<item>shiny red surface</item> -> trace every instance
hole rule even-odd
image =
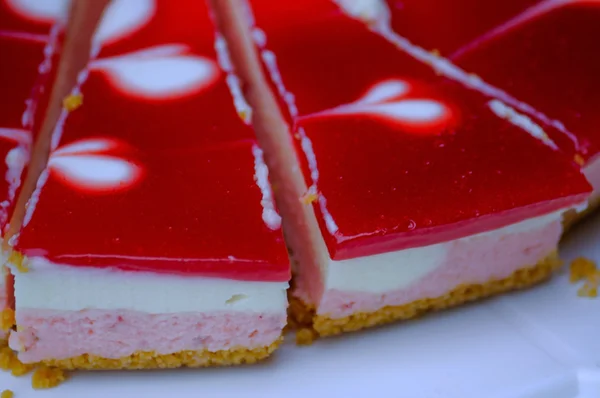
[[[298,14],[282,5],[275,15],[264,1],[256,1],[254,11],[257,25],[266,32],[268,48],[276,54],[280,71],[288,91],[293,93],[300,117],[296,119],[311,140],[319,169],[318,189],[326,200],[327,209],[339,228],[335,233],[328,232],[320,206],[314,204],[332,259],[344,259],[435,243],[493,229],[568,206],[585,198],[591,189],[570,158],[549,148],[523,130],[494,115],[487,107],[488,99],[434,74],[428,66],[418,63],[357,22],[338,14],[302,16],[303,29],[287,29],[278,21],[285,16],[293,20]],[[411,88],[400,100],[428,99],[442,105],[450,113],[434,123],[408,123],[406,117],[393,121],[381,116],[356,113],[342,116],[313,114],[356,101],[377,84],[392,79],[401,80]],[[307,181],[309,177],[306,161],[304,167]]]
[[[493,1],[469,0],[386,0],[390,13],[392,26],[394,30],[414,43],[429,50],[438,50],[444,55],[449,55],[487,32],[496,26],[517,15],[531,6],[543,0],[515,0]]]
[[[42,256],[54,262],[76,266],[113,267],[125,270],[218,277],[241,280],[284,281],[290,279],[287,255],[280,231],[272,231],[263,223],[260,191],[254,181],[254,160],[251,150],[252,142],[237,142],[215,150],[197,148],[193,150],[137,151],[123,151],[119,155],[133,160],[143,168],[144,174],[136,185],[125,190],[94,193],[65,184],[61,175],[51,172],[31,221],[22,232],[17,248],[29,256]]]
[[[590,158],[600,152],[600,94],[600,54],[597,50],[600,33],[600,7],[597,2],[575,1],[569,5],[541,10],[531,18],[521,21],[510,29],[499,32],[475,46],[469,51],[452,59],[460,66],[479,75],[485,80],[499,87],[531,105],[548,116],[563,123],[566,129],[577,138],[580,151],[584,158]]]
[[[25,32],[35,34],[47,35],[53,23],[57,22],[53,18],[45,17],[29,13],[23,7],[19,7],[15,4],[20,2],[17,0],[0,0],[0,32],[5,31]]]
[[[119,36],[114,40],[104,43],[99,54],[99,58],[123,54],[145,48],[167,44],[182,44],[190,47],[190,51],[214,55],[214,25],[206,1],[188,0],[177,0],[177,7],[173,6],[173,0],[154,0],[155,7],[150,20],[142,26],[129,33]]]
[[[50,158],[48,179],[45,183],[31,220],[21,232],[17,248],[27,256],[42,256],[53,262],[75,266],[114,268],[126,270],[262,281],[288,281],[290,274],[288,257],[281,231],[268,228],[262,218],[261,192],[255,180],[255,159],[251,150],[256,144],[253,132],[238,116],[222,73],[203,87],[186,94],[158,98],[142,97],[114,84],[104,69],[93,69],[82,88],[83,105],[69,114],[58,146]],[[187,40],[191,55],[199,55],[216,62],[214,50],[206,44],[214,40],[214,34],[206,26],[209,21],[203,2],[194,2],[187,7],[159,0],[159,11],[148,25],[157,28],[144,27],[121,42],[113,42],[100,53],[99,62],[109,59],[108,50],[124,55],[156,43],[179,44],[176,39]],[[163,18],[176,15],[194,17],[193,21]]]
[[[8,206],[0,208],[0,230],[4,231],[13,209],[14,201],[18,193],[18,189],[12,198],[9,192],[8,170],[13,166],[6,158],[11,151],[18,147],[22,147],[22,156],[29,156],[32,135],[31,131],[33,120],[27,120],[24,116],[28,101],[36,102],[43,90],[43,79],[39,78],[38,67],[43,59],[43,53],[44,43],[24,39],[4,36],[0,38],[0,54],[11,54],[0,62],[0,85],[2,89],[0,95],[0,159],[0,202],[8,201]]]

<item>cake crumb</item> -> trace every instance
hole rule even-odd
[[[13,398],[14,396],[14,394],[12,390],[3,390],[1,394],[0,393],[0,398]]]
[[[83,96],[80,94],[74,94],[67,96],[63,101],[63,106],[67,111],[71,112],[75,110],[81,106],[83,102]]]
[[[313,329],[309,328],[302,328],[296,331],[296,344],[299,345],[310,345],[315,341],[317,336],[315,331]]]
[[[300,199],[300,200],[303,204],[308,205],[318,200],[318,196],[316,193],[312,192],[306,192]]]
[[[441,58],[441,53],[439,49],[433,49],[430,53],[434,56],[439,58],[440,56]]]
[[[9,256],[8,261],[9,264],[15,266],[16,270],[22,273],[26,273],[29,271],[28,267],[21,254],[16,251],[13,250]]]
[[[9,331],[15,324],[15,313],[13,309],[9,308],[5,308],[2,312],[0,320],[0,326],[1,330],[5,331]]]
[[[575,282],[585,281],[584,285],[578,289],[577,293],[579,297],[583,297],[594,298],[598,296],[598,287],[600,287],[600,271],[597,267],[594,261],[583,257],[579,257],[572,261],[570,265],[570,274],[569,278],[571,283],[577,283]]]
[[[247,122],[250,120],[250,113],[249,111],[244,109],[241,109],[237,111],[239,117],[242,121]]]
[[[24,364],[19,360],[17,354],[9,347],[7,346],[0,349],[0,369],[7,371],[10,371],[12,375],[17,377],[22,376],[30,372],[34,368],[34,364]]]
[[[46,366],[40,366],[34,373],[32,377],[32,387],[35,389],[46,389],[55,387],[61,383],[66,380],[66,375],[64,371],[60,369]]]
[[[585,162],[584,158],[579,154],[576,154],[574,157],[574,161],[580,166],[584,166]]]
[[[570,282],[574,283],[579,281],[586,280],[593,277],[593,276],[597,271],[595,262],[591,260],[584,257],[578,257],[571,262],[570,267]]]

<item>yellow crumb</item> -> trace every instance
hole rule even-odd
[[[598,295],[598,287],[591,284],[585,283],[582,287],[578,289],[577,293],[579,297],[596,298]]]
[[[593,278],[597,271],[595,262],[589,259],[582,257],[578,257],[571,262],[570,267],[570,282],[574,283],[589,278]]]
[[[6,371],[10,370],[10,364],[11,360],[15,354],[8,346],[7,346],[0,348],[0,369]]]
[[[318,197],[318,196],[316,193],[312,192],[306,192],[300,199],[300,200],[303,204],[307,205],[317,201]]]
[[[585,164],[585,160],[584,159],[580,154],[576,154],[574,157],[574,160],[578,165],[583,166]]]
[[[240,118],[241,119],[246,122],[247,121],[249,120],[250,112],[246,110],[238,110],[238,115]]]
[[[301,140],[301,138],[300,134],[296,133],[293,135],[296,140]]]
[[[75,110],[81,106],[83,102],[83,97],[80,93],[75,95],[70,95],[66,97],[63,101],[63,106],[67,111],[71,112]]]
[[[19,272],[23,273],[27,273],[29,270],[27,265],[23,258],[23,256],[18,252],[13,250],[9,256],[8,261],[9,264],[14,266]]]
[[[18,358],[16,353],[9,347],[4,347],[0,349],[0,369],[7,371],[10,371],[13,376],[22,376],[30,372],[35,366],[31,364],[25,364],[21,362]]]
[[[317,333],[312,329],[308,328],[302,328],[296,331],[296,344],[299,345],[311,345],[317,337]]]
[[[0,326],[1,330],[5,331],[9,331],[15,324],[15,313],[13,309],[9,308],[4,308],[6,309],[2,310],[0,321]]]
[[[441,55],[441,53],[439,49],[433,49],[430,53],[436,57],[440,57]]]
[[[66,380],[66,375],[64,371],[60,369],[45,366],[41,366],[33,372],[32,381],[32,387],[35,389],[46,389],[55,387],[61,383]]]
[[[86,354],[76,357],[57,360],[44,360],[42,365],[68,370],[80,369],[91,370],[124,369],[159,369],[186,367],[228,366],[232,365],[253,364],[268,357],[279,345],[282,339],[280,338],[268,346],[250,349],[241,347],[213,352],[208,350],[194,351],[183,351],[170,354],[158,354],[154,352],[136,352],[130,356],[114,359],[110,359]]]
[[[13,398],[14,396],[14,395],[13,391],[9,390],[3,390],[1,394],[0,393],[0,398]]]

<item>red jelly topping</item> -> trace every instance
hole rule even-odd
[[[44,51],[45,43],[34,38],[15,35],[7,30],[4,35],[0,35],[0,54],[6,54],[0,63],[0,87],[2,88],[0,96],[0,159],[0,203],[0,229],[3,233],[11,214],[20,185],[23,169],[29,160],[32,137],[32,129],[39,113],[36,105],[44,91],[47,80],[39,74],[39,67],[44,60]]]
[[[325,15],[302,15],[304,28],[287,29],[273,17],[273,8],[264,1],[256,1],[254,11],[257,25],[266,34],[266,47],[275,53],[283,82],[295,99],[299,137],[304,132],[312,143],[312,152],[298,146],[298,151],[305,156],[304,168],[308,184],[313,182],[315,165],[311,163],[313,152],[318,172],[317,188],[320,193],[319,200],[314,204],[330,254],[335,259],[345,259],[435,243],[497,228],[567,207],[585,199],[591,188],[570,159],[526,131],[497,116],[491,109],[489,99],[434,74],[429,66],[419,63],[358,22],[338,13]],[[275,15],[293,20],[298,17],[282,3]]]
[[[393,29],[416,44],[430,50],[438,50],[444,55],[449,55],[497,26],[521,13],[529,7],[541,2],[541,0],[515,0],[493,1],[469,0],[387,0]]]
[[[110,9],[102,23],[97,36],[106,38],[98,56],[90,65],[90,74],[81,89],[86,106],[74,111],[65,127],[65,137],[79,136],[83,133],[96,136],[111,135],[115,129],[119,129],[119,137],[138,148],[185,148],[197,145],[208,145],[253,138],[252,130],[241,128],[238,113],[232,103],[232,96],[226,81],[227,75],[219,68],[215,46],[215,35],[204,2],[190,1],[186,7],[180,1],[175,8],[170,0],[146,3],[157,7],[130,13],[126,26],[114,26],[110,24]],[[132,26],[137,28],[125,35]]]
[[[215,39],[203,2],[189,2],[188,6],[163,0],[135,30],[126,34],[100,26],[116,37],[90,66],[91,70],[82,88],[83,105],[69,114],[57,147],[50,156],[48,174],[32,217],[21,233],[17,248],[28,256],[42,256],[56,263],[75,266],[114,267],[124,270],[217,277],[240,280],[287,281],[290,275],[286,249],[277,223],[273,221],[267,198],[265,168],[251,128],[240,119],[225,80],[225,74],[218,66],[214,46],[204,45]],[[166,45],[168,50],[156,49],[156,45]],[[115,17],[109,9],[104,18]],[[133,22],[140,15],[128,15]],[[108,48],[117,49],[109,57]],[[129,21],[126,25],[128,29],[136,23]]]
[[[579,150],[585,159],[589,159],[600,152],[600,112],[600,73],[600,55],[597,50],[598,37],[600,37],[600,7],[598,2],[582,1],[550,1],[542,1],[541,4],[493,29],[486,35],[475,41],[463,52],[454,57],[453,61],[466,70],[475,72],[488,82],[497,86],[563,124],[566,131],[578,138]]]
[[[52,25],[58,21],[63,20],[67,12],[69,2],[66,0],[35,1],[19,0],[0,0],[0,34],[8,32],[15,32],[44,35],[47,35]]]

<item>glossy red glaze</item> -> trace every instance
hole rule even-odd
[[[47,35],[52,25],[57,22],[57,13],[61,13],[66,16],[66,9],[68,5],[68,1],[64,0],[52,0],[49,2],[37,2],[37,6],[34,2],[19,0],[0,0],[0,35],[3,31],[8,32],[8,31],[43,35]]]
[[[549,116],[563,123],[567,131],[577,138],[580,152],[587,160],[600,152],[600,94],[600,55],[597,50],[598,37],[600,37],[600,6],[599,2],[583,1],[562,2],[552,0],[541,3],[540,7],[525,18],[516,19],[510,28],[499,30],[472,45],[469,50],[453,58],[458,65],[481,76],[485,80],[497,86]]]
[[[319,171],[318,188],[337,229],[327,225],[323,202],[314,204],[332,259],[345,259],[435,243],[493,229],[560,209],[582,201],[591,189],[570,158],[548,147],[525,131],[498,117],[489,110],[487,99],[473,91],[435,75],[430,68],[399,51],[384,39],[367,30],[365,26],[340,14],[302,16],[306,28],[285,30],[285,26],[273,19],[273,12],[264,1],[257,1],[254,8],[257,25],[266,33],[267,47],[276,54],[281,75],[289,92],[293,93],[299,116],[296,120],[311,140]],[[282,4],[276,14],[278,19],[283,18],[286,7]],[[304,166],[307,181],[310,175],[306,160]],[[286,18],[293,19],[297,16],[291,9]],[[389,117],[395,110],[396,118]]]
[[[393,30],[410,40],[415,44],[430,50],[438,50],[444,55],[449,55],[505,21],[517,15],[529,7],[544,0],[516,0],[494,1],[468,0],[386,0],[390,13]]]
[[[213,28],[204,30],[209,20],[202,2],[195,2],[187,8],[173,2],[159,1],[155,20],[151,19],[147,24],[157,29],[142,27],[121,43],[114,40],[109,47],[124,57],[116,60],[101,52],[82,88],[83,105],[70,113],[63,128],[58,147],[51,155],[48,168],[49,173],[31,219],[21,232],[16,249],[31,257],[41,256],[55,263],[80,267],[113,267],[124,270],[201,276],[254,281],[288,281],[290,274],[287,253],[280,229],[270,229],[263,220],[262,193],[255,179],[254,133],[238,116],[222,70],[218,70],[214,50],[203,44],[214,40]],[[151,46],[150,38],[158,43],[179,45],[178,33],[184,33],[190,49],[185,56],[203,56],[204,64],[193,65],[196,70],[203,65],[217,68],[217,73],[205,75],[195,89],[180,93],[181,81],[186,90],[198,83],[186,68],[178,69],[188,61],[162,54],[147,65],[136,64],[141,57],[127,57],[132,52]],[[164,16],[175,16],[179,10],[185,10],[184,15],[199,17],[188,23],[174,19],[165,22]],[[182,80],[171,79],[174,70]],[[191,41],[197,34],[198,43]],[[145,80],[136,79],[143,73]]]
[[[254,159],[251,149],[253,142],[232,143],[221,149],[185,151],[179,150],[150,152],[146,151],[125,150],[119,151],[119,157],[135,162],[144,172],[129,189],[109,190],[99,193],[73,187],[64,176],[52,169],[30,222],[23,230],[17,247],[27,256],[42,256],[54,262],[76,266],[115,267],[123,270],[192,275],[242,280],[285,281],[289,279],[287,255],[280,231],[267,228],[261,217],[261,193],[254,180]]]
[[[38,67],[45,57],[43,52],[45,43],[27,39],[4,36],[0,38],[0,54],[11,54],[0,63],[0,86],[2,90],[0,97],[0,159],[0,201],[8,205],[0,207],[0,230],[3,232],[11,215],[22,177],[22,169],[26,164],[29,157],[32,138],[32,129],[35,121],[36,105],[43,91],[45,79],[38,74]]]
[[[169,0],[159,0],[150,20],[129,35],[106,42],[99,55],[91,65],[91,71],[81,90],[86,105],[72,113],[65,128],[65,137],[79,136],[83,133],[98,136],[110,135],[115,129],[119,130],[120,138],[138,148],[167,148],[174,147],[187,148],[199,145],[210,145],[245,139],[253,139],[252,131],[240,127],[238,113],[232,103],[232,96],[226,82],[226,74],[218,68],[214,29],[203,1],[188,1],[188,7],[174,7]],[[201,64],[192,67],[204,67],[213,71],[187,83],[183,80],[184,92],[163,93],[154,96],[150,90],[147,94],[118,82],[128,79],[119,78],[119,69],[133,75],[146,72],[145,76],[139,79],[138,84],[147,87],[155,86],[154,82],[176,77],[169,69],[160,68],[159,62],[178,62],[196,56]],[[172,55],[168,51],[151,56],[139,54],[141,50],[157,51],[157,46],[184,47],[182,52],[176,51]],[[145,59],[154,69],[148,74],[148,66],[140,73],[139,59]],[[122,68],[128,64],[134,66]]]

